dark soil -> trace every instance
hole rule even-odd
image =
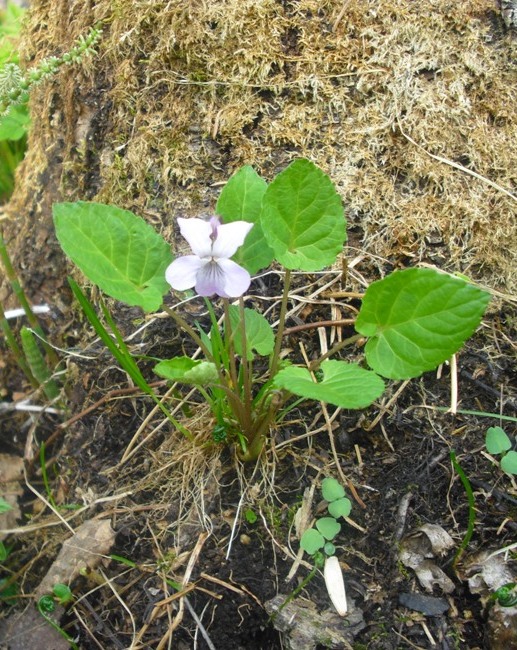
[[[205,631],[216,650],[275,650],[290,647],[287,637],[282,638],[266,611],[266,603],[280,593],[288,596],[308,573],[302,565],[289,585],[284,581],[294,561],[284,550],[299,551],[292,521],[306,489],[316,480],[315,508],[322,497],[318,486],[323,476],[338,476],[326,430],[286,445],[280,445],[324,424],[316,404],[291,413],[288,421],[272,433],[274,443],[257,466],[243,467],[236,461],[234,449],[211,443],[199,449],[199,472],[208,467],[213,476],[203,484],[202,503],[177,488],[196,464],[174,465],[174,457],[186,448],[167,427],[158,430],[127,464],[120,465],[123,453],[154,404],[128,388],[127,382],[110,357],[78,321],[73,320],[61,334],[66,345],[93,359],[69,358],[66,388],[70,423],[63,431],[60,416],[6,413],[0,421],[1,453],[23,454],[28,436],[32,436],[32,460],[26,456],[27,477],[39,493],[47,494],[37,452],[45,439],[49,489],[64,516],[71,512],[62,506],[93,503],[72,525],[88,519],[109,517],[116,534],[111,553],[95,570],[70,584],[77,603],[60,622],[81,649],[114,648],[210,648],[201,631]],[[499,423],[497,418],[445,413],[450,397],[450,377],[446,366],[440,378],[433,372],[409,383],[391,402],[401,383],[391,383],[381,402],[364,412],[340,412],[332,431],[341,467],[363,503],[355,502],[351,517],[358,527],[345,523],[337,540],[337,554],[344,567],[348,593],[363,614],[365,626],[350,646],[356,649],[434,648],[488,648],[485,600],[469,591],[464,567],[476,551],[502,548],[515,542],[517,501],[516,485],[482,454],[486,429]],[[460,411],[517,416],[514,312],[507,306],[505,311],[487,317],[484,327],[458,355]],[[25,488],[19,525],[41,522],[41,530],[8,538],[11,553],[4,565],[3,576],[12,578],[19,596],[9,605],[4,601],[3,619],[16,618],[54,560],[60,543],[68,536],[65,528],[44,525],[55,518],[48,511],[41,516],[34,494]],[[454,582],[454,591],[446,595],[437,587],[428,595],[412,571],[400,564],[400,540],[426,523],[440,525],[454,538],[455,548],[434,561]],[[132,342],[136,353],[156,357],[192,351],[161,319]],[[452,450],[473,489],[476,516],[473,535],[462,557],[455,557],[468,528],[469,506],[465,487],[451,463]],[[408,593],[446,599],[447,611],[429,616],[401,604]],[[321,613],[333,609],[319,574],[297,596],[312,601]],[[178,591],[194,549],[199,550],[190,572],[183,616],[169,640],[168,631],[179,611],[180,599],[159,605]],[[12,401],[23,382],[10,361],[2,368],[5,403]],[[314,329],[287,337],[286,345],[296,350],[300,338],[310,353],[318,348]],[[117,309],[117,319],[126,336],[136,330],[139,312]],[[305,322],[326,319],[317,306],[306,313]],[[184,415],[193,418],[203,406],[192,401]],[[153,381],[151,360],[140,363],[149,381]],[[124,491],[131,492],[121,500],[101,500]],[[515,432],[514,422],[502,422],[509,436]],[[156,390],[163,395],[167,386],[157,381]],[[5,637],[3,647],[13,647]]]

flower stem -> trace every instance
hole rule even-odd
[[[0,303],[0,329],[4,335],[8,346],[11,351],[16,362],[27,378],[34,389],[38,388],[39,384],[33,375],[25,359],[22,351],[5,316],[2,304]]]
[[[309,369],[313,371],[318,369],[322,362],[335,354],[343,348],[356,342],[364,336],[360,334],[357,334],[337,343],[329,350],[326,353],[310,364]]]
[[[284,288],[281,305],[279,319],[279,323],[276,336],[275,345],[270,367],[270,377],[273,378],[276,374],[278,368],[279,358],[281,350],[283,335],[285,327],[285,323],[290,286],[291,276],[291,271],[286,268],[284,282]]]
[[[240,325],[241,346],[242,352],[242,361],[241,359],[243,378],[243,385],[244,407],[248,414],[250,425],[252,418],[252,362],[247,359],[247,343],[244,302],[241,296],[239,299]]]
[[[200,348],[208,361],[215,362],[212,354],[195,330],[191,327],[185,319],[172,309],[170,309],[167,305],[163,304],[162,307],[165,312],[173,319],[180,328],[185,330],[192,339]]]

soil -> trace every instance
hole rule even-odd
[[[82,522],[109,520],[115,534],[111,549],[69,583],[74,598],[59,623],[80,649],[157,648],[237,650],[269,650],[335,647],[360,649],[517,647],[498,645],[489,632],[489,592],[473,593],[468,584],[469,567],[479,552],[501,549],[516,542],[517,486],[483,450],[486,428],[500,424],[497,415],[516,416],[515,307],[508,301],[485,317],[483,326],[458,355],[459,413],[448,413],[451,379],[448,366],[405,384],[390,381],[383,399],[364,412],[339,412],[329,428],[320,404],[302,404],[273,429],[266,451],[256,464],[241,465],[234,447],[212,441],[210,417],[198,395],[188,395],[176,416],[197,435],[193,446],[152,411],[154,403],[134,389],[76,311],[64,325],[50,318],[45,322],[50,340],[60,339],[67,351],[63,389],[65,411],[57,414],[5,412],[0,421],[1,453],[25,457],[26,480],[21,482],[19,532],[3,541],[11,550],[1,573],[15,585],[16,597],[3,602],[4,648],[22,647],[4,630],[22,615],[54,562],[60,546],[70,533],[36,494],[55,499],[55,509],[76,530]],[[335,544],[350,598],[361,621],[352,638],[331,642],[322,634],[302,643],[273,615],[270,602],[280,594],[285,601],[308,575],[311,560],[306,555],[290,583],[285,582],[299,548],[293,521],[307,489],[315,485],[313,515],[325,511],[319,487],[324,476],[340,477],[336,461],[348,480],[347,491],[354,501],[351,520],[344,523]],[[414,571],[400,560],[405,540],[417,538],[423,524],[439,525],[452,537],[455,545],[441,555],[427,553],[426,557],[452,580],[453,590],[445,594],[438,581],[427,592]],[[194,352],[191,344],[179,336],[166,319],[155,319],[129,342],[133,353],[141,356],[140,368],[162,396],[169,388],[152,374],[153,358]],[[317,574],[288,605],[313,608],[318,621],[336,620],[321,574]],[[6,351],[2,349],[4,404],[30,394]],[[309,358],[321,349],[316,328],[292,332],[283,342],[296,358],[302,341]],[[141,312],[112,303],[111,309],[126,338],[143,324]],[[287,326],[329,319],[323,295],[293,318]],[[469,494],[450,458],[452,452],[471,485],[475,502],[474,532],[463,553],[459,550],[469,527]],[[274,274],[259,281],[263,295],[278,295],[282,280]],[[445,612],[420,612],[414,596],[428,596],[427,607],[445,602]],[[301,277],[296,294],[310,281],[312,292],[334,276]],[[203,305],[193,301],[187,312],[189,320],[204,322]],[[34,647],[56,647],[44,635],[53,629],[47,626]],[[510,437],[515,431],[515,421],[501,422]],[[344,634],[346,618],[336,624]],[[373,277],[380,271],[372,266],[367,272]],[[259,309],[259,297],[247,305]],[[146,417],[150,421],[133,440]]]

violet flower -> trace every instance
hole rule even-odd
[[[186,219],[178,218],[181,235],[187,240],[194,254],[177,258],[166,269],[166,279],[173,289],[183,291],[194,287],[198,295],[207,297],[215,295],[226,298],[242,296],[250,285],[251,279],[250,275],[246,270],[230,259],[243,243],[253,224],[241,220],[222,225],[217,217],[213,217],[208,221],[197,218]]]

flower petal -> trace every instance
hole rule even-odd
[[[212,257],[212,241],[211,237],[213,230],[211,223],[202,219],[196,218],[184,219],[186,218],[177,218],[181,234],[185,238],[194,254],[201,258]]]
[[[217,229],[217,236],[212,248],[212,255],[218,259],[231,258],[236,252],[239,247],[243,244],[246,237],[254,224],[244,221],[236,221],[231,223],[220,225]]]
[[[251,276],[245,269],[231,260],[227,259],[222,259],[217,262],[219,267],[223,272],[224,281],[223,290],[227,297],[233,297],[233,298],[242,296],[248,290],[251,280]],[[223,296],[219,292],[218,295]]]
[[[215,260],[211,260],[205,263],[198,273],[197,276],[195,287],[196,292],[201,296],[208,297],[216,294],[222,297],[229,297],[224,290],[226,280],[224,271]]]
[[[165,274],[166,279],[173,289],[181,291],[192,288],[196,285],[196,280],[199,273],[203,266],[207,265],[207,262],[202,260],[197,255],[181,256],[174,260],[167,268]]]
[[[326,587],[332,602],[337,611],[340,616],[346,616],[348,609],[345,588],[342,571],[337,556],[331,556],[326,558],[324,568],[324,576]]]

